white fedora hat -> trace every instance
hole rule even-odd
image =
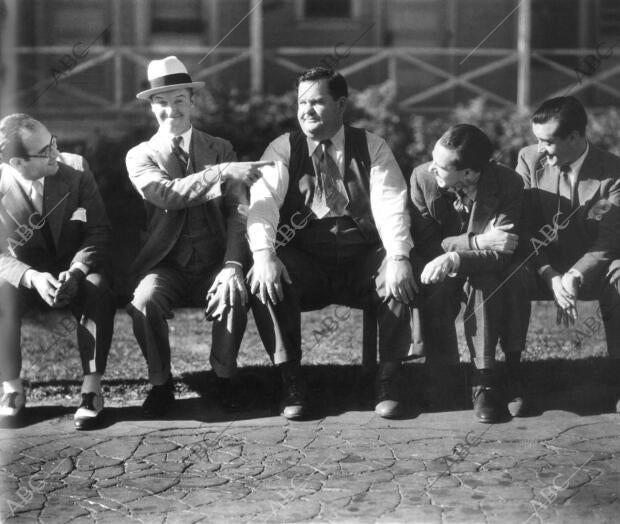
[[[158,93],[180,88],[200,88],[204,87],[205,83],[201,81],[193,82],[184,65],[176,56],[169,56],[159,60],[154,60],[149,63],[147,73],[148,80],[151,87],[144,91],[140,92],[135,96],[139,99],[149,100],[151,96]]]

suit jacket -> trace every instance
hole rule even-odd
[[[25,271],[30,268],[57,273],[78,262],[88,267],[90,271],[104,271],[107,267],[107,256],[110,248],[111,230],[103,202],[92,174],[85,159],[78,155],[62,153],[59,158],[59,168],[56,174],[45,178],[43,209],[42,215],[46,217],[47,228],[36,228],[40,223],[30,200],[12,174],[8,172],[6,164],[0,164],[0,222],[2,226],[2,251],[0,255],[0,277],[17,287]]]
[[[248,200],[247,190],[241,184],[231,185],[223,196],[215,196],[208,194],[220,181],[214,169],[207,169],[194,172],[195,168],[237,161],[231,144],[227,141],[207,134],[194,128],[189,149],[190,157],[189,174],[183,173],[177,159],[172,151],[169,139],[159,134],[154,135],[149,141],[141,143],[128,152],[126,160],[130,181],[145,201],[147,220],[146,240],[133,264],[131,272],[141,276],[162,261],[174,246],[182,231],[188,207],[204,205],[214,232],[213,242],[227,242],[223,261],[235,261],[245,264],[248,257],[246,237],[246,210],[243,206]]]
[[[588,153],[582,165],[574,191],[575,207],[566,225],[560,221],[565,228],[558,230],[557,238],[544,247],[537,245],[536,253],[532,255],[536,268],[549,264],[558,271],[564,272],[573,267],[585,276],[603,274],[611,261],[617,254],[620,228],[620,158],[590,144]],[[538,152],[536,144],[522,149],[519,154],[516,170],[522,176],[526,191],[525,205],[526,227],[526,240],[531,244],[531,239],[544,240],[541,229],[554,224],[554,217],[558,210],[558,177],[557,168],[547,165],[544,155]],[[612,205],[611,209],[602,216],[594,212],[593,206],[602,200],[608,200]]]
[[[453,197],[445,190],[440,189],[434,176],[429,170],[431,163],[429,162],[414,169],[411,179],[412,223],[412,233],[415,252],[427,262],[446,252],[455,251],[459,254],[461,261],[458,274],[463,275],[500,271],[510,262],[511,256],[491,250],[478,250],[470,248],[470,237],[483,233],[490,228],[492,223],[496,226],[514,224],[515,229],[519,228],[522,210],[523,184],[518,175],[508,167],[492,162],[483,170],[479,179],[476,198],[470,213],[466,231],[462,233],[460,221],[453,207]]]

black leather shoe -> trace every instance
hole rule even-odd
[[[85,430],[92,429],[98,426],[101,421],[104,404],[102,395],[94,392],[82,393],[82,400],[80,405],[74,416],[74,425],[77,430]]]
[[[288,419],[293,420],[301,419],[306,415],[305,384],[301,371],[301,367],[299,363],[294,363],[288,362],[279,366],[281,372],[282,382],[281,415]]]
[[[502,401],[496,388],[482,385],[477,385],[472,387],[472,399],[474,416],[479,422],[486,423],[497,423],[506,420],[509,416],[505,405]]]
[[[232,378],[228,378],[216,377],[217,389],[217,396],[220,403],[224,409],[232,411],[241,409],[247,405],[247,401],[241,396],[241,390],[237,381]]]
[[[400,386],[399,382],[401,367],[400,362],[386,362],[379,365],[376,382],[376,402],[375,413],[384,418],[396,418],[402,415],[402,404],[400,401]]]
[[[156,418],[165,416],[172,406],[175,400],[174,393],[174,386],[171,378],[163,385],[156,385],[152,387],[146,399],[143,404],[143,415],[148,418]]]

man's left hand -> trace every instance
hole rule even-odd
[[[426,264],[421,274],[421,282],[424,284],[431,284],[443,282],[447,275],[456,271],[454,257],[449,253],[444,253]]]
[[[58,280],[62,285],[55,291],[53,307],[65,307],[77,294],[79,286],[79,283],[83,277],[83,273],[77,269],[60,272]]]
[[[408,259],[402,259],[396,260],[388,258],[386,269],[386,283],[385,281],[386,301],[390,296],[399,301],[409,305],[413,302],[414,297],[418,292],[418,288],[415,282],[411,265]]]
[[[236,265],[233,267],[224,267],[217,275],[213,283],[207,293],[207,309],[204,311],[208,319],[212,319],[219,320],[227,307],[232,307],[237,304],[246,305],[248,296],[241,267]],[[213,295],[216,295],[216,300],[211,299]]]

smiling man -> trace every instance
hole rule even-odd
[[[105,370],[112,335],[115,306],[108,284],[109,278],[107,259],[110,239],[110,228],[104,206],[86,160],[80,156],[58,152],[56,140],[42,123],[25,114],[12,114],[0,120],[0,222],[2,237],[2,250],[0,256],[0,372],[3,382],[3,395],[0,401],[0,418],[15,419],[24,409],[25,395],[21,379],[21,352],[20,343],[21,319],[27,307],[48,308],[69,308],[77,321],[77,341],[83,369],[82,402],[74,417],[76,429],[90,429],[100,422],[104,403],[101,386],[101,378]]]
[[[530,300],[554,300],[557,307],[557,320],[569,327],[577,318],[577,300],[599,300],[607,339],[608,352],[612,358],[609,381],[615,385],[615,401],[620,397],[620,257],[620,158],[593,145],[586,138],[587,115],[583,106],[575,97],[549,98],[532,115],[532,130],[538,143],[520,150],[516,170],[523,178],[526,190],[525,211],[527,230],[524,241],[534,248],[527,256],[527,263],[520,261],[516,272],[511,267],[506,287],[506,321],[502,326],[502,347],[505,352],[513,390],[514,411],[518,413],[525,411],[523,382],[519,368],[520,357],[525,347],[531,309]],[[615,408],[620,413],[620,400]]]
[[[496,369],[495,354],[502,317],[500,286],[502,271],[506,268],[517,245],[524,185],[514,171],[491,160],[492,145],[488,137],[474,125],[461,124],[449,128],[437,142],[432,153],[432,161],[416,168],[411,176],[412,224],[416,255],[425,265],[421,275],[423,300],[421,311],[422,325],[427,351],[426,361],[435,397],[446,391],[453,393],[459,356],[455,325],[461,306],[461,301],[465,300],[464,331],[475,370],[472,392],[474,414],[477,420],[488,423],[498,422],[507,416],[506,405],[501,396]],[[442,404],[448,399],[444,398],[432,398],[433,403]]]
[[[236,359],[247,321],[247,295],[244,278],[244,267],[249,259],[245,235],[247,206],[249,202],[247,187],[261,176],[260,167],[266,163],[237,163],[235,152],[228,141],[212,136],[192,127],[190,118],[194,100],[194,90],[204,86],[204,82],[193,82],[185,67],[178,58],[172,56],[150,62],[148,69],[150,88],[137,94],[137,98],[149,101],[160,128],[148,142],[143,142],[128,152],[126,162],[130,180],[145,202],[147,214],[147,228],[145,241],[130,271],[140,281],[127,308],[133,320],[134,333],[148,364],[149,378],[153,386],[142,407],[146,417],[164,416],[169,410],[174,400],[173,383],[170,368],[170,347],[167,322],[172,316],[172,309],[180,305],[206,307],[207,318],[214,321],[210,362],[216,374],[220,399],[225,407],[234,408],[240,401],[233,380],[236,370]]]
[[[260,336],[270,357],[279,368],[283,379],[282,415],[291,419],[302,418],[306,412],[305,387],[300,367],[301,355],[301,311],[319,309],[334,303],[355,307],[375,306],[378,318],[380,363],[376,385],[376,413],[384,417],[396,417],[402,412],[398,387],[401,360],[408,356],[411,338],[409,306],[417,291],[409,258],[412,242],[409,229],[406,183],[391,151],[383,139],[363,130],[344,125],[343,120],[348,94],[347,84],[343,76],[328,68],[316,67],[298,77],[298,119],[301,129],[278,137],[266,149],[262,160],[277,161],[278,169],[266,172],[264,178],[252,187],[248,231],[254,264],[251,274],[252,306]],[[298,228],[288,244],[276,246],[276,233],[279,228],[295,226],[299,217],[309,217],[304,227]]]

